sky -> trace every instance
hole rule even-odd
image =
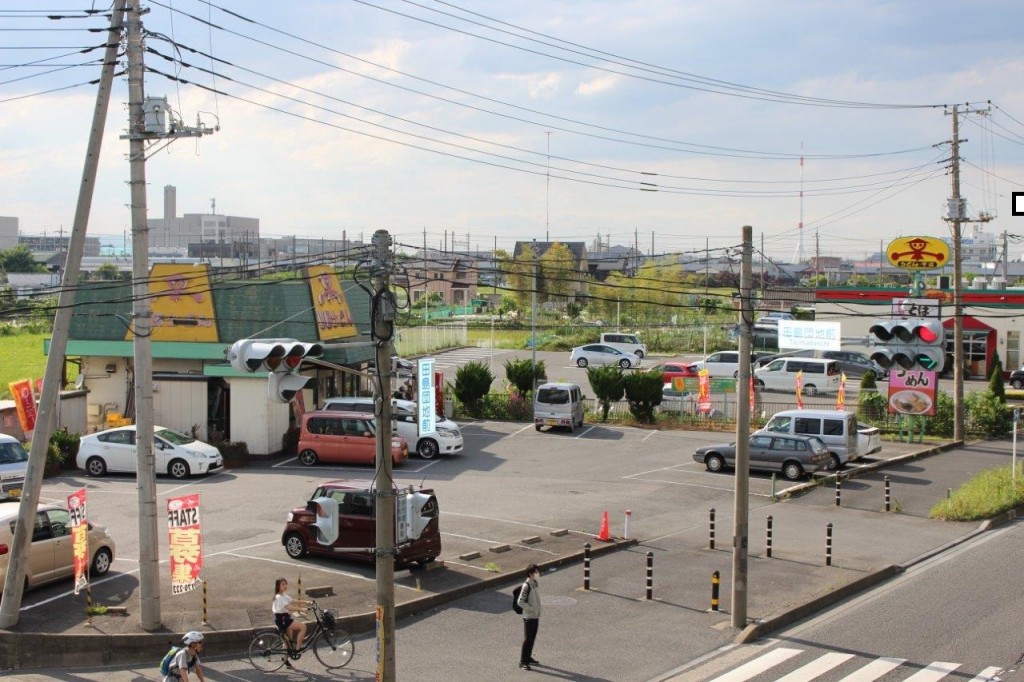
[[[961,191],[972,215],[995,215],[984,231],[1024,235],[1024,217],[1011,217],[1011,192],[1024,190],[1024,44],[1018,30],[1019,0],[931,1],[753,0],[452,0],[312,0],[302,3],[261,0],[154,0],[146,3],[146,95],[163,96],[186,125],[219,126],[215,134],[154,146],[146,164],[149,216],[163,217],[163,186],[177,187],[177,213],[222,213],[259,219],[263,236],[366,239],[386,228],[400,247],[512,248],[516,240],[608,241],[658,254],[738,246],[743,225],[753,225],[755,248],[783,263],[796,256],[801,219],[804,254],[864,259],[900,235],[949,236],[944,204],[951,193],[952,104],[977,112],[960,115]],[[101,43],[107,17],[80,18],[82,9],[107,9],[109,0],[7,0],[0,12],[0,216],[17,216],[23,235],[68,231],[73,222],[103,50],[77,51]],[[130,227],[126,128],[128,88],[123,72],[115,81],[88,233],[119,246]],[[57,22],[40,16],[39,7],[70,16]],[[1010,259],[1022,258],[1024,244],[1013,244]]]

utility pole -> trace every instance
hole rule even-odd
[[[376,533],[375,538],[376,600],[377,663],[376,680],[392,682],[396,679],[395,662],[395,610],[394,587],[395,535],[395,486],[392,475],[391,443],[392,439],[392,410],[391,406],[392,366],[391,360],[395,315],[394,298],[389,288],[390,271],[392,266],[391,238],[387,230],[377,230],[372,239],[373,251],[372,274],[375,290],[373,303],[372,336],[375,343],[379,393],[375,402],[375,414],[377,427],[375,476],[374,480]]]
[[[537,255],[536,244],[536,238],[533,241],[533,281],[531,295],[531,351],[532,349],[531,366],[533,395],[536,396],[536,379],[537,375],[536,368],[536,316],[537,294],[537,266],[539,259]]]
[[[0,627],[9,628],[17,624],[23,593],[25,572],[50,437],[55,429],[55,417],[75,296],[93,196],[101,147],[127,0],[118,0],[112,11],[78,198],[74,220],[70,235],[49,352],[47,359],[36,424],[12,543],[11,554],[0,601]]]
[[[736,455],[734,485],[734,521],[732,575],[732,628],[743,628],[747,625],[749,506],[749,426],[750,422],[749,391],[751,372],[751,332],[753,324],[753,315],[751,295],[752,273],[752,226],[742,226],[742,256],[740,286],[740,303],[739,370],[737,390]]]

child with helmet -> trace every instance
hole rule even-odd
[[[180,648],[171,663],[168,675],[164,678],[164,682],[189,682],[193,671],[200,682],[206,682],[200,663],[199,654],[203,649],[204,634],[197,631],[189,631],[182,638],[184,647]]]

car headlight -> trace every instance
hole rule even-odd
[[[437,427],[436,430],[439,434],[449,437],[454,438],[459,437],[460,434],[458,430],[447,427]]]

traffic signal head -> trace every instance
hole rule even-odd
[[[226,353],[227,360],[236,371],[252,373],[262,371],[271,371],[278,366],[287,351],[285,346],[270,340],[242,339],[234,343]]]
[[[333,545],[339,535],[339,524],[338,503],[335,499],[328,497],[319,497],[307,502],[307,509],[316,513],[316,520],[312,525],[316,540],[319,544],[329,546]]]
[[[419,538],[432,520],[438,517],[438,507],[436,498],[432,495],[420,492],[408,492],[405,497],[406,513],[406,518],[408,525],[407,536],[410,541]]]
[[[870,358],[887,370],[895,367],[909,370],[914,369],[941,372],[945,363],[945,332],[940,319],[879,319],[870,327],[869,332],[875,339],[875,346]]]

